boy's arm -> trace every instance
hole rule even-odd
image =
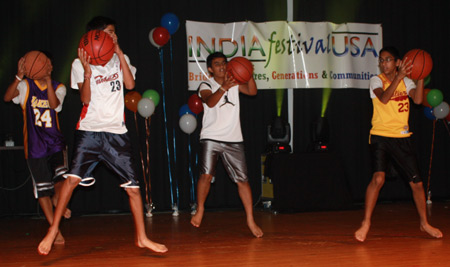
[[[398,69],[398,70],[393,80],[390,85],[384,92],[382,88],[377,88],[373,91],[380,101],[385,104],[388,103],[399,84],[407,75],[411,73],[412,69],[411,61],[406,59],[402,61],[401,60]]]
[[[253,77],[245,84],[239,85],[239,91],[244,94],[253,96],[257,94],[257,87],[255,82],[253,78]]]
[[[90,103],[91,97],[91,92],[90,81],[92,73],[91,69],[89,65],[90,57],[82,48],[78,48],[78,56],[80,60],[84,70],[84,79],[82,83],[78,83],[78,87],[80,92],[80,98],[82,102],[84,105],[88,105]]]
[[[227,73],[225,77],[225,78],[220,88],[213,93],[212,92],[211,90],[202,90],[200,91],[200,95],[204,103],[205,102],[206,103],[208,107],[214,107],[220,100],[225,93],[232,87],[236,85],[236,82],[233,77],[229,77]]]
[[[113,41],[115,45],[115,53],[118,55],[123,73],[123,83],[126,89],[130,90],[134,89],[135,85],[135,81],[127,61],[126,60],[123,52],[118,43],[118,39],[116,34],[113,37]]]
[[[22,80],[24,78],[25,70],[24,66],[25,58],[22,57],[18,62],[18,69],[16,77],[15,77],[13,82],[9,85],[5,93],[4,97],[4,101],[6,102],[10,102],[11,100],[19,95],[19,90],[18,92],[17,87],[21,79]]]
[[[51,109],[56,109],[60,104],[60,102],[55,93],[55,91],[52,84],[51,78],[51,74],[52,68],[51,70],[50,65],[48,65],[48,72],[46,76],[44,78],[46,82],[47,86],[47,93],[48,97],[49,105]]]
[[[415,104],[422,104],[423,100],[424,84],[424,80],[422,79],[417,81],[416,88],[410,90],[409,95],[412,99]]]

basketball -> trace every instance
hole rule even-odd
[[[101,30],[91,30],[83,35],[81,39],[79,44],[79,48],[83,48],[87,53],[91,57],[90,64],[95,65],[103,65],[107,63],[111,59],[114,54],[114,44],[112,38],[105,32]]]
[[[253,64],[247,59],[243,57],[236,57],[232,59],[227,63],[227,72],[233,76],[236,81],[240,84],[244,84],[248,82],[251,78],[253,74]]]
[[[49,62],[49,60],[47,56],[42,52],[38,51],[28,51],[24,56],[25,60],[24,65],[25,70],[25,74],[28,78],[33,79],[41,79],[46,75],[48,71],[47,66]]]
[[[423,50],[419,49],[412,49],[406,53],[403,59],[407,58],[412,61],[412,65],[413,65],[412,71],[408,76],[410,79],[417,80],[423,79],[427,77],[431,71],[433,66],[432,58],[431,57],[429,53]]]

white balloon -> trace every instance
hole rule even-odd
[[[179,123],[179,125],[183,132],[187,133],[185,134],[190,134],[195,131],[195,130],[197,126],[197,121],[195,117],[191,114],[185,114],[180,118]]]
[[[139,113],[142,117],[146,118],[150,117],[153,113],[155,109],[154,101],[148,98],[141,98],[138,103],[137,109]]]
[[[449,113],[449,105],[444,101],[441,102],[441,103],[433,108],[433,115],[438,119],[442,119],[446,117]]]
[[[154,28],[150,31],[149,35],[149,39],[151,44],[157,48],[160,49],[158,48],[162,47],[157,44],[155,42],[153,38],[153,33],[156,28]]]

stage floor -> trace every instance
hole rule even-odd
[[[450,235],[450,202],[434,202],[429,209],[430,223],[443,231],[444,239],[434,239],[419,230],[419,221],[413,202],[377,204],[371,230],[365,243],[360,243],[354,240],[353,233],[359,226],[363,213],[362,209],[345,211],[296,213],[292,214],[275,214],[268,211],[255,211],[255,219],[265,233],[263,238],[253,238],[246,225],[244,211],[207,211],[201,227],[196,229],[190,225],[191,214],[182,211],[178,217],[173,217],[171,213],[155,213],[153,217],[146,218],[147,232],[151,239],[166,245],[170,251],[164,254],[158,254],[148,250],[137,248],[134,244],[134,228],[131,214],[111,215],[79,216],[63,221],[61,229],[66,241],[66,245],[54,246],[49,256],[40,256],[35,249],[46,232],[47,224],[43,218],[25,217],[0,219],[0,266],[7,266],[450,266],[450,242],[446,235]]]

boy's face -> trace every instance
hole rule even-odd
[[[208,67],[208,70],[211,74],[212,72],[213,77],[225,77],[226,73],[226,66],[227,62],[225,58],[214,58],[211,63],[211,67]]]
[[[394,56],[393,56],[388,52],[384,51],[380,54],[379,59],[379,65],[381,72],[387,75],[393,73],[397,70],[398,65],[400,64],[400,60],[398,59],[396,60]]]
[[[107,33],[113,40],[115,43],[117,39],[117,36],[115,32],[115,26],[113,25],[108,25],[103,31]]]

